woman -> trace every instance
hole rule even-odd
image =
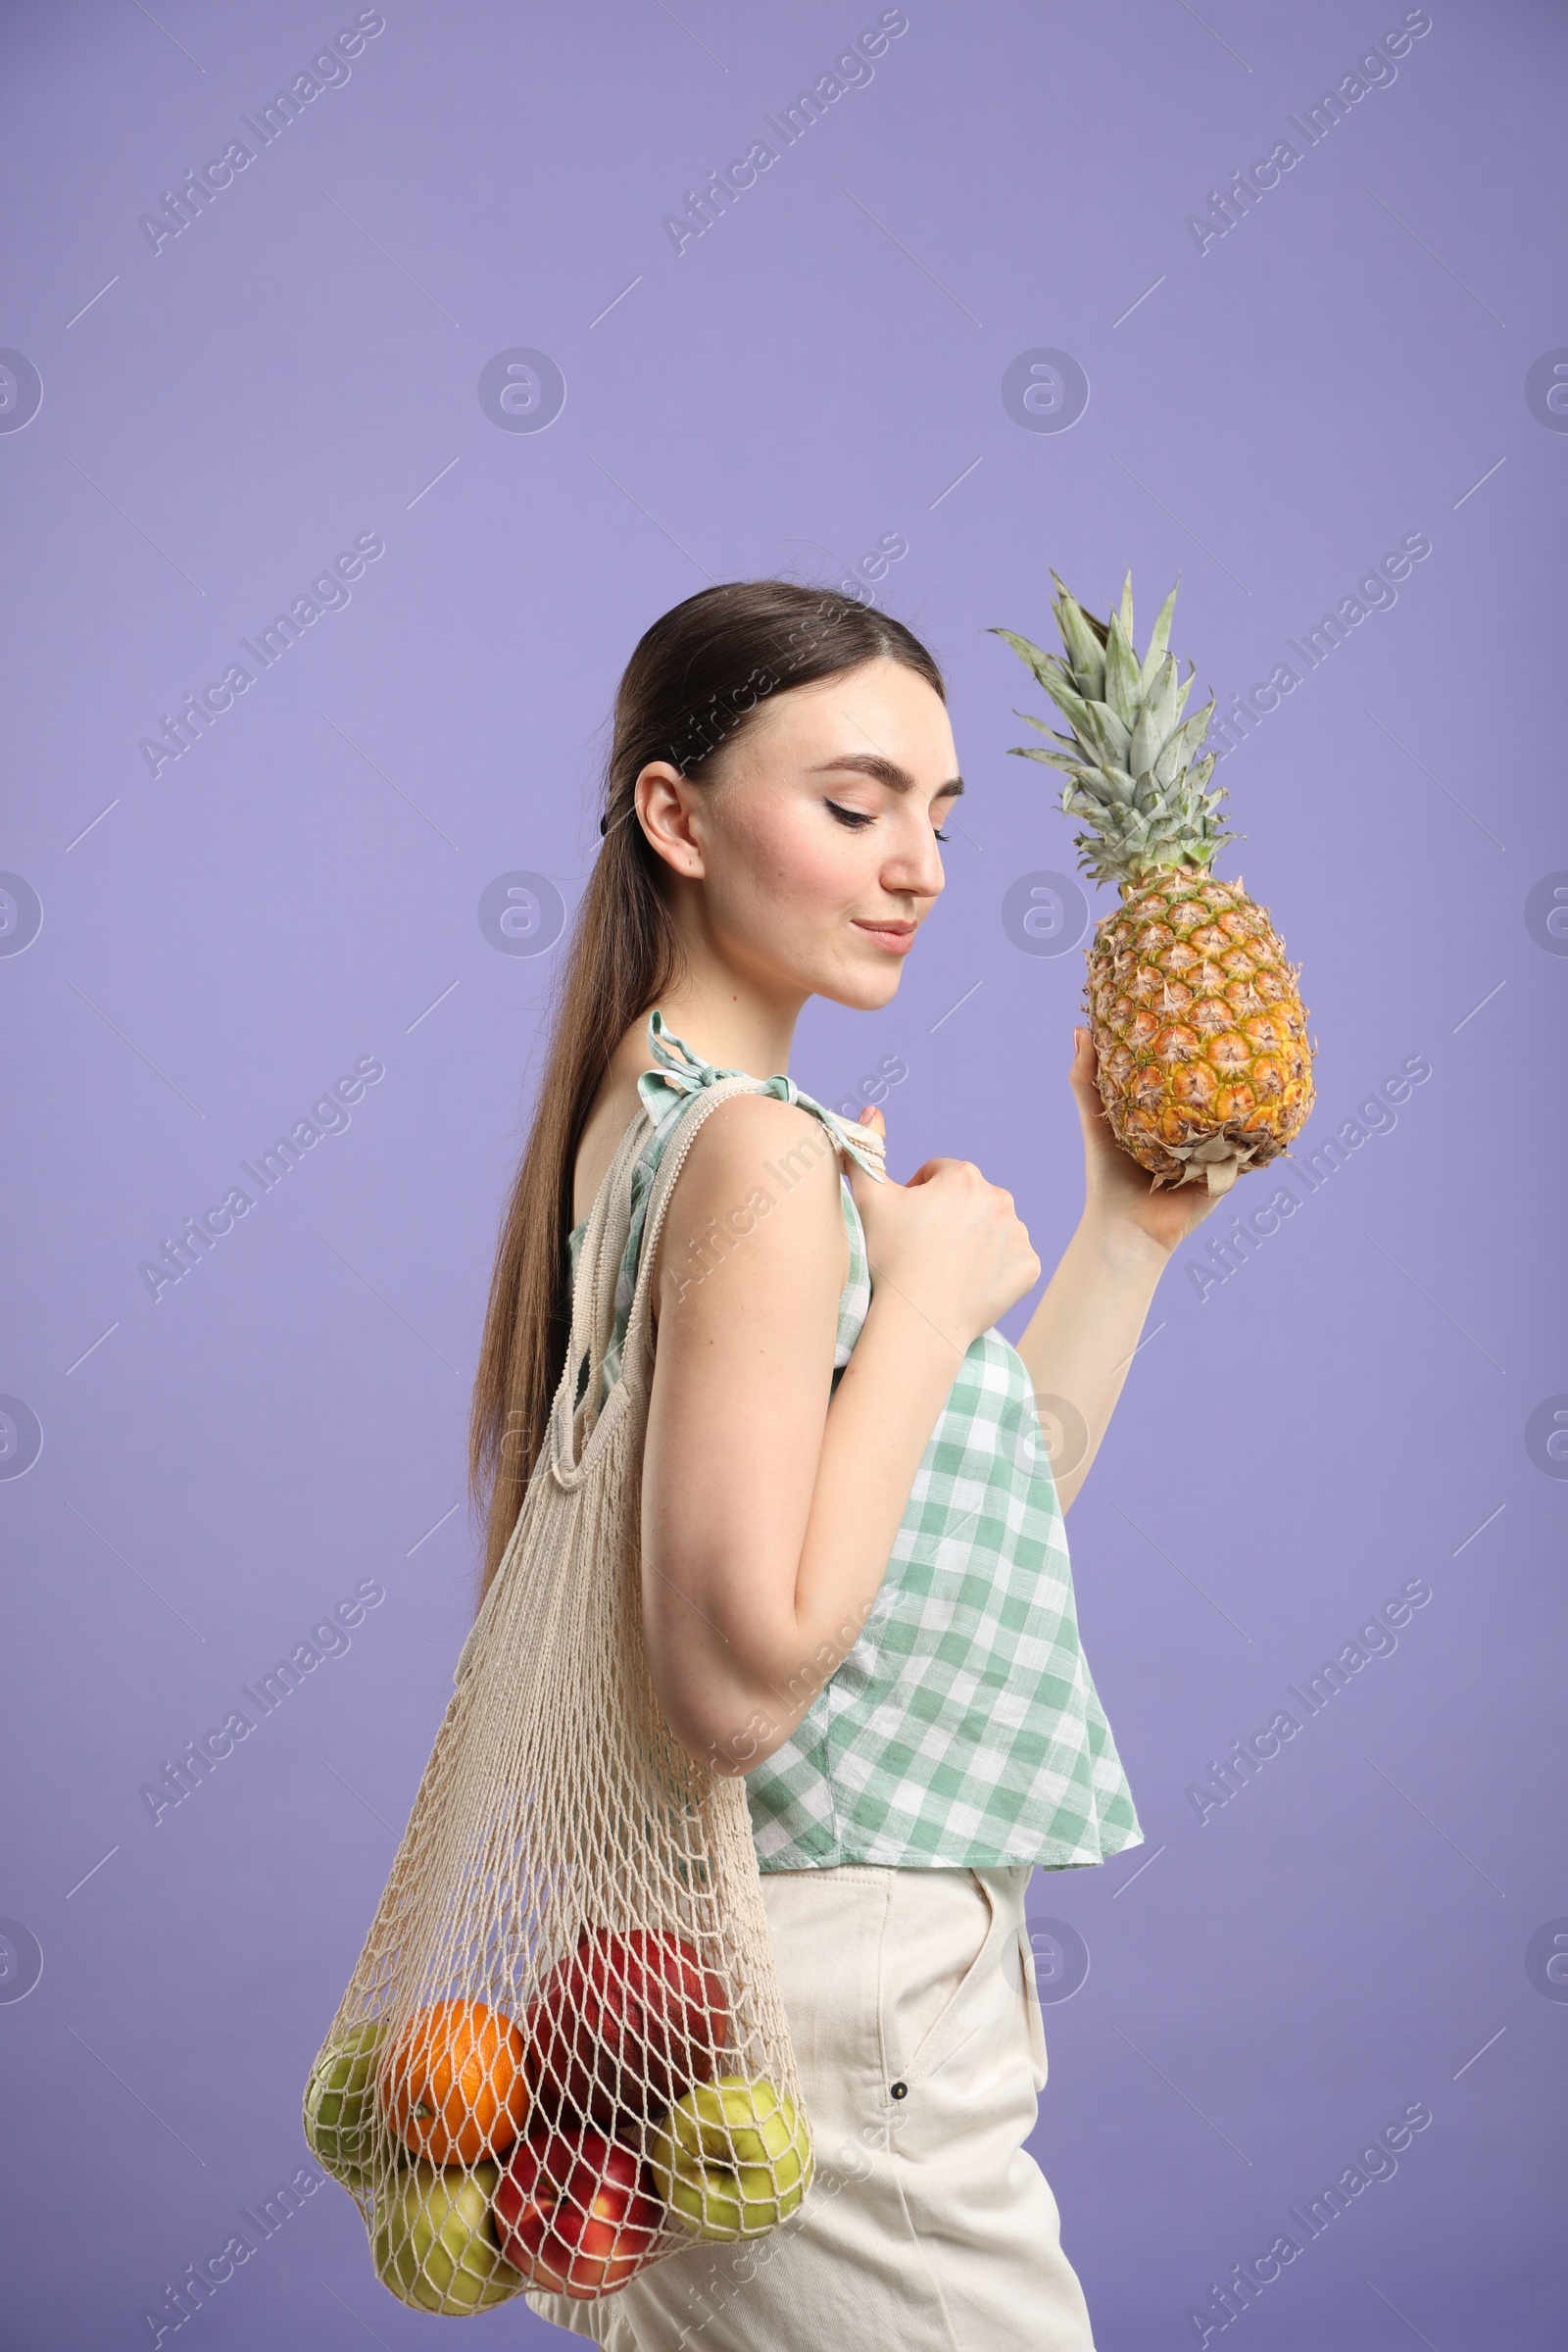
[[[938,666],[909,631],[873,609],[774,580],[704,590],[647,631],[619,686],[601,848],[569,956],[532,1133],[503,1233],[475,1396],[471,1460],[488,1510],[487,1582],[510,1536],[565,1353],[570,1270],[596,1192],[641,1102],[657,1121],[637,1170],[614,1339],[623,1337],[652,1173],[688,1092],[732,1070],[770,1078],[769,1092],[727,1100],[699,1129],[672,1195],[652,1269],[658,1345],[643,1469],[643,1603],[648,1663],[672,1731],[692,1754],[745,1775],[767,1911],[819,2165],[799,2215],[755,2247],[693,2244],[597,2304],[530,2294],[534,2310],[619,2352],[792,2352],[854,2345],[899,2352],[1090,2352],[1092,2329],[1048,2182],[1025,2151],[1047,2064],[1023,1905],[1031,1869],[1090,1866],[1143,1838],[1080,1644],[1061,1520],[1106,1428],[1162,1267],[1208,1199],[1158,1191],[1108,1135],[1082,1028],[1070,1075],[1086,1139],[1085,1214],[1015,1349],[993,1328],[1043,1271],[1010,1196],[962,1159],[932,1157],[902,1185],[880,1172],[881,1112],[843,1124],[785,1075],[798,1011],[813,994],[866,1011],[886,1006],[944,884],[941,825],[962,792]]]

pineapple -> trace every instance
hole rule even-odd
[[[1225,790],[1206,791],[1215,756],[1198,757],[1215,703],[1182,721],[1194,672],[1183,683],[1166,645],[1177,589],[1165,599],[1142,661],[1135,652],[1131,575],[1107,624],[1085,612],[1053,572],[1059,593],[1054,605],[1067,659],[1059,660],[1010,631],[998,628],[1065,715],[1073,732],[1065,737],[1021,711],[1057,748],[1014,747],[1017,753],[1066,771],[1060,806],[1088,824],[1075,838],[1082,866],[1098,881],[1118,883],[1122,904],[1104,916],[1089,949],[1086,996],[1103,1107],[1117,1141],[1161,1186],[1204,1182],[1210,1195],[1226,1192],[1244,1168],[1264,1165],[1286,1150],[1308,1117],[1314,1098],[1304,1005],[1266,910],[1209,869],[1218,848],[1239,836],[1220,828],[1216,811]]]

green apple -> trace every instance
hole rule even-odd
[[[305,2136],[314,2156],[322,2169],[352,2189],[366,2184],[372,2167],[379,2131],[374,2098],[375,2058],[385,2034],[385,2025],[370,2021],[355,2028],[325,2050],[318,2060],[307,2086],[304,2116]]]
[[[407,2305],[428,2313],[465,2315],[500,2304],[523,2288],[524,2278],[500,2253],[490,2221],[490,2202],[500,2177],[497,2164],[484,2161],[470,2174],[458,2168],[442,2171],[420,2160],[404,2176],[382,2219],[374,2239],[375,2268],[383,2283]]]
[[[765,2233],[799,2208],[813,2175],[810,2135],[792,2102],[766,2082],[726,2077],[691,2087],[666,2113],[649,2150],[649,2171],[659,2194],[685,2227],[702,2238],[728,2240]]]

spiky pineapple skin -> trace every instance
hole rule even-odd
[[[1200,867],[1156,868],[1121,883],[1122,906],[1103,918],[1089,949],[1085,1002],[1097,1054],[1098,1088],[1117,1143],[1161,1185],[1206,1182],[1210,1191],[1224,1191],[1244,1167],[1265,1165],[1286,1151],[1308,1117],[1314,1099],[1305,1011],[1297,983],[1300,966],[1291,966],[1266,915],[1237,881],[1221,880]]]

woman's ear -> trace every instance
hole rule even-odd
[[[696,791],[669,761],[652,761],[640,771],[633,789],[633,803],[650,846],[674,873],[686,879],[703,879],[707,875],[704,857],[691,823],[697,796]]]

